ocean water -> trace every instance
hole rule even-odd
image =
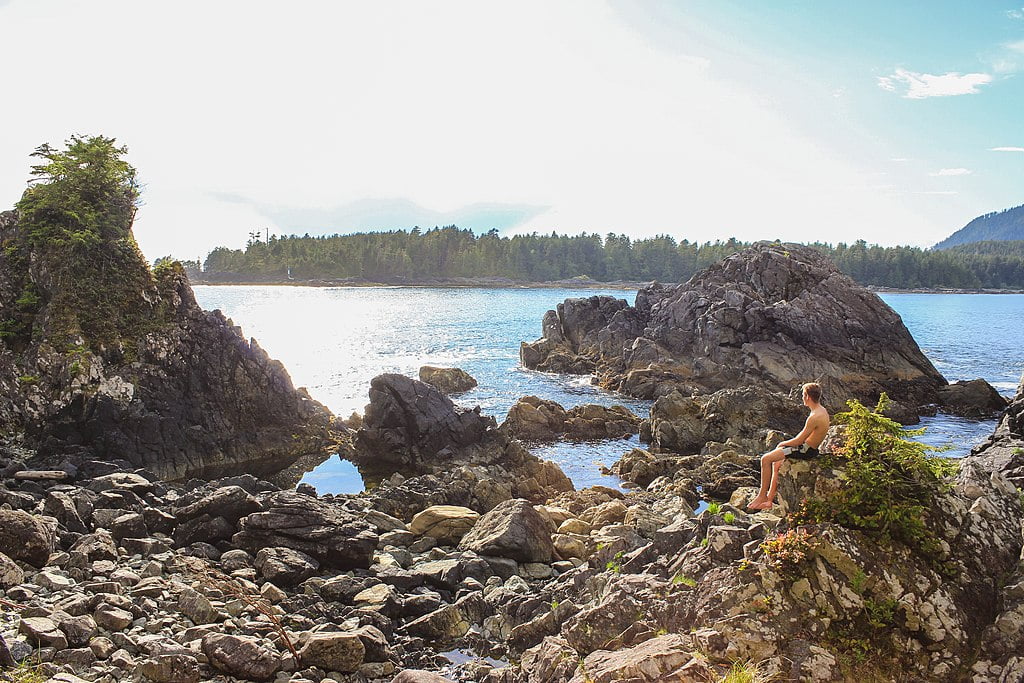
[[[306,386],[312,395],[340,416],[364,410],[370,380],[379,373],[394,372],[415,376],[421,365],[459,366],[475,377],[480,386],[455,398],[460,405],[476,406],[502,422],[510,406],[521,396],[536,395],[570,407],[585,403],[622,404],[643,416],[650,403],[613,394],[592,386],[586,377],[554,375],[523,370],[518,364],[519,343],[539,338],[542,314],[566,298],[608,294],[633,302],[636,292],[534,288],[508,289],[459,289],[403,287],[337,288],[262,286],[195,286],[196,298],[205,309],[220,309],[288,369],[296,386]],[[983,377],[1009,396],[1014,392],[1024,366],[1024,352],[1018,345],[1020,321],[1024,319],[1024,295],[914,294],[884,294],[883,299],[898,312],[926,354],[949,380]],[[599,484],[617,486],[617,479],[600,474],[600,465],[609,465],[637,444],[635,440],[577,444],[561,443],[535,448],[535,454],[558,462],[578,487]],[[938,416],[922,422],[929,429],[923,440],[939,445],[953,444],[950,455],[963,455],[990,433],[995,424]],[[322,493],[358,491],[362,483],[352,466],[334,456],[304,478]]]

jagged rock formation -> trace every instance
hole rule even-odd
[[[567,300],[544,316],[542,340],[521,345],[521,360],[526,367],[546,371],[583,373],[596,372],[602,386],[642,398],[657,398],[673,391],[704,394],[724,389],[747,386],[787,394],[806,381],[820,381],[831,406],[840,406],[850,397],[873,403],[882,391],[912,409],[937,402],[939,389],[947,384],[914,342],[899,316],[875,295],[839,272],[828,258],[813,248],[796,245],[760,243],[703,270],[682,286],[653,285],[639,291],[634,307],[608,296]]]
[[[303,390],[296,390],[283,366],[271,358],[218,311],[203,311],[197,304],[183,271],[176,264],[151,273],[130,235],[130,216],[98,240],[72,271],[65,266],[66,253],[21,226],[15,212],[0,213],[0,375],[0,431],[18,433],[46,454],[89,453],[106,460],[121,459],[170,479],[219,476],[242,471],[265,475],[280,471],[305,454],[325,457],[332,440],[332,415]],[[89,308],[111,298],[110,311]]]
[[[981,460],[988,469],[1005,474],[1017,487],[1024,488],[1024,377],[1022,377],[1016,395],[1006,408],[996,429],[986,442],[974,449],[971,457]]]

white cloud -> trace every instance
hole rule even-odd
[[[1024,147],[1005,146],[1003,147],[993,147],[988,151],[1001,152],[1024,153]]]
[[[902,157],[894,157],[896,158],[891,158],[890,161],[896,163],[902,163],[907,162],[910,160],[908,158]]]
[[[1019,9],[1012,9],[1006,11],[1006,16],[1011,19],[1018,20],[1024,20],[1024,7]]]
[[[973,172],[969,169],[960,167],[958,168],[943,168],[936,172],[930,173],[929,175],[934,177],[951,176],[960,176],[969,175]]]
[[[939,75],[915,72],[904,69],[896,69],[891,76],[878,77],[877,82],[879,87],[890,92],[903,92],[902,97],[910,99],[921,99],[935,97],[953,96],[979,93],[979,87],[988,84],[993,80],[991,75],[983,73],[962,74],[954,72]]]

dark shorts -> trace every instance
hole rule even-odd
[[[817,449],[806,444],[803,444],[799,446],[790,446],[782,448],[783,453],[786,457],[799,460],[808,460],[816,458],[820,455]]]

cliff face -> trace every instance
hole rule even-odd
[[[299,456],[321,452],[331,440],[331,413],[301,390],[296,390],[285,370],[219,312],[205,312],[197,304],[183,271],[173,265],[152,273],[134,245],[128,223],[82,247],[44,240],[30,234],[14,211],[0,214],[0,394],[0,431],[21,435],[44,453],[81,452],[83,448],[104,459],[123,459],[169,480],[247,472],[266,475],[287,467]]]
[[[525,367],[558,372],[596,372],[603,386],[640,397],[656,398],[677,390],[685,393],[708,393],[746,385],[786,393],[806,381],[822,382],[827,400],[838,406],[851,397],[873,402],[882,390],[912,409],[938,401],[937,391],[947,383],[921,351],[897,314],[874,294],[840,273],[828,258],[811,247],[761,243],[715,264],[679,286],[651,285],[638,292],[635,307],[607,296],[567,300],[544,317],[542,340],[522,344],[521,357]]]

